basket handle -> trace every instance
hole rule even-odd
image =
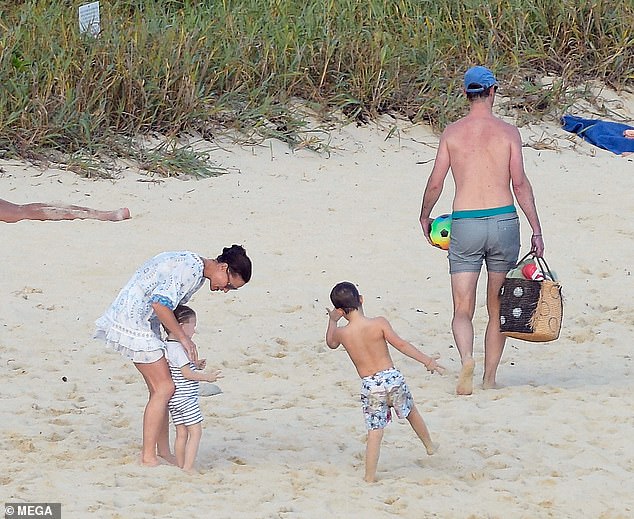
[[[554,277],[544,257],[537,255],[535,251],[531,250],[517,263],[516,267],[523,263],[527,259],[531,258],[535,259],[537,264],[544,274],[547,274],[550,280],[554,281]]]

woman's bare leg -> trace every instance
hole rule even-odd
[[[157,441],[157,455],[168,463],[174,465],[176,464],[176,457],[172,453],[169,436],[169,410],[166,410],[163,423],[160,428],[159,437]]]
[[[144,465],[155,466],[159,464],[157,454],[171,462],[173,457],[169,448],[169,432],[167,428],[167,415],[168,411],[167,404],[175,389],[173,381],[171,377],[166,359],[164,357],[152,363],[134,363],[137,368],[143,376],[149,391],[149,397],[143,417],[143,443],[141,461]]]

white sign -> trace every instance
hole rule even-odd
[[[95,37],[101,32],[100,23],[100,18],[99,1],[82,5],[78,8],[80,33],[87,33]]]

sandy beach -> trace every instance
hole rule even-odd
[[[329,153],[319,154],[272,140],[256,145],[237,145],[227,138],[213,143],[212,160],[228,174],[208,179],[158,179],[126,168],[116,180],[88,180],[61,169],[41,169],[20,161],[0,161],[0,197],[18,203],[45,201],[107,209],[130,207],[132,219],[118,223],[94,221],[0,223],[2,242],[0,359],[3,370],[0,482],[5,502],[61,502],[63,518],[255,518],[563,518],[622,519],[634,516],[634,447],[630,441],[634,423],[634,317],[632,262],[634,255],[634,155],[623,157],[597,148],[549,123],[522,126],[525,165],[534,189],[544,233],[547,261],[562,282],[565,305],[561,339],[545,345],[509,340],[497,375],[502,389],[484,391],[477,385],[469,398],[454,395],[460,363],[450,329],[451,304],[446,253],[427,245],[417,223],[422,192],[433,163],[438,137],[428,128],[386,117],[365,126],[349,125],[330,132]],[[173,467],[144,468],[138,465],[146,387],[133,365],[92,338],[93,324],[141,262],[162,251],[188,249],[213,258],[232,242],[244,245],[254,263],[253,280],[241,291],[224,294],[201,289],[189,303],[198,312],[197,344],[210,365],[223,369],[222,394],[202,399],[204,422],[197,474],[187,475]],[[399,334],[428,353],[439,353],[447,374],[430,376],[421,365],[393,351],[394,362],[404,373],[439,451],[429,458],[405,420],[387,427],[375,485],[362,482],[365,429],[358,400],[359,380],[344,350],[329,351],[324,342],[330,288],[343,279],[358,284],[368,315],[385,315]],[[482,377],[482,345],[486,315],[482,282],[476,312],[476,382]],[[634,120],[634,95],[622,95],[622,112]],[[436,212],[450,212],[451,188],[448,184]],[[528,252],[530,229],[522,215],[522,253]]]

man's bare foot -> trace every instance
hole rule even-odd
[[[500,389],[502,386],[496,383],[495,381],[491,382],[484,381],[483,380],[482,387],[484,390],[493,389]]]
[[[376,478],[374,476],[370,476],[366,475],[364,478],[364,481],[368,483],[374,483],[376,482]]]
[[[458,383],[456,389],[456,393],[459,395],[471,395],[473,391],[473,376],[475,365],[474,359],[470,358],[463,363],[461,371],[458,379]]]

